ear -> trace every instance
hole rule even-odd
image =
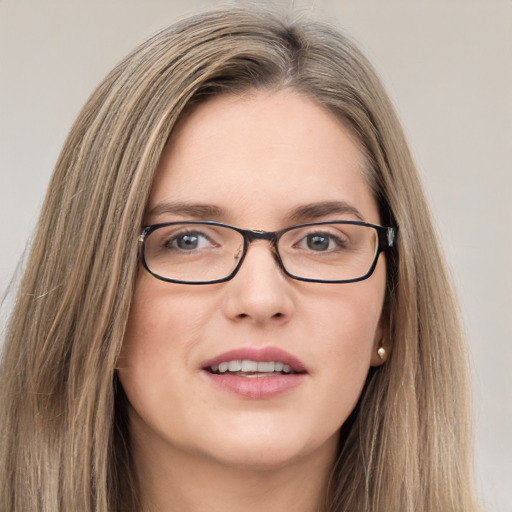
[[[370,363],[371,366],[376,367],[380,366],[385,363],[385,362],[389,356],[391,348],[389,332],[390,332],[390,323],[388,307],[384,306],[375,334]],[[379,349],[384,349],[384,350],[379,353]]]

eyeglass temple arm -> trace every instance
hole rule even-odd
[[[382,227],[378,230],[379,238],[379,247],[380,251],[386,251],[392,248],[396,248],[397,242],[398,228],[390,227]]]

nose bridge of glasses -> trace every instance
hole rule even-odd
[[[243,234],[246,241],[246,250],[248,249],[250,244],[255,241],[266,241],[270,243],[271,249],[275,259],[280,266],[282,265],[279,256],[277,247],[277,243],[279,238],[278,233],[274,232],[269,232],[261,230],[244,230]]]
[[[278,237],[276,232],[269,232],[261,230],[244,230],[243,233],[244,236],[248,245],[254,241],[261,240],[268,241],[272,245],[275,251]]]

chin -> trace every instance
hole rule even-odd
[[[225,442],[214,443],[215,449],[209,451],[207,456],[224,466],[249,471],[267,471],[279,470],[319,458],[323,460],[334,460],[338,444],[338,432],[329,438],[312,440],[308,437],[301,438],[287,432],[269,436],[266,432],[239,438],[231,438]]]
[[[239,471],[262,472],[277,471],[293,465],[300,461],[302,457],[300,451],[298,454],[296,450],[291,450],[281,446],[268,451],[264,449],[252,449],[230,454],[215,454],[214,458],[216,462],[224,466],[239,470]]]

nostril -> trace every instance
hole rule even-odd
[[[271,319],[278,320],[285,318],[285,316],[283,313],[279,312],[270,316]],[[241,313],[237,315],[238,320],[239,319],[246,319],[251,318],[253,317],[249,314],[245,313]]]

